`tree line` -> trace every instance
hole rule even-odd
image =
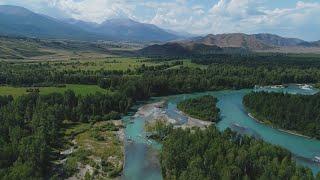
[[[320,139],[320,94],[310,95],[296,95],[280,93],[254,92],[247,95],[243,98],[243,103],[249,112],[253,113],[260,121],[266,122],[278,128],[295,131],[302,134],[315,138]]]
[[[223,89],[229,89],[250,88],[256,85],[263,85],[293,83],[317,83],[320,79],[320,70],[319,72],[320,63],[319,58],[313,58],[277,55],[225,55],[215,55],[190,57],[195,64],[206,64],[206,68],[183,66],[183,60],[179,61],[167,62],[165,64],[152,66],[143,66],[133,69],[129,69],[124,71],[110,70],[74,70],[70,69],[60,70],[53,65],[48,63],[18,63],[0,62],[0,84],[7,84],[15,86],[50,86],[58,84],[96,84],[103,88],[114,90],[119,90],[123,85],[126,86],[127,81],[139,81],[150,86],[154,86],[152,93],[157,94],[161,92],[161,94],[167,94],[214,90]],[[161,59],[155,59],[160,62],[168,60],[165,58]]]
[[[276,53],[258,54],[246,53],[248,54],[225,54],[205,55],[201,55],[190,57],[191,62],[198,64],[206,65],[217,64],[242,65],[252,67],[264,66],[265,67],[274,67],[278,66],[292,68],[294,67],[303,69],[312,68],[320,68],[320,56],[304,55],[288,55]]]

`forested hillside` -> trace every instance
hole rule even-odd
[[[259,120],[267,123],[279,128],[289,130],[295,131],[302,134],[315,138],[320,139],[320,94],[313,95],[309,96],[299,95],[294,95],[278,93],[272,93],[261,92],[257,93],[252,93],[245,96],[243,100],[243,103],[248,110],[250,112]]]

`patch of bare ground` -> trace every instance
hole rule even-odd
[[[78,123],[76,128],[71,126],[68,130],[72,129],[73,138],[70,143],[71,144],[69,148],[60,152],[65,158],[59,162],[63,165],[63,170],[66,177],[71,180],[77,179],[118,179],[121,175],[124,164],[124,132],[123,125],[121,120],[110,121],[98,122],[89,126]],[[78,133],[75,132],[80,129],[82,130]]]

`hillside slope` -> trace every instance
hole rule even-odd
[[[117,37],[118,39],[125,40],[146,41],[167,41],[174,40],[179,38],[179,36],[175,35],[164,30],[154,25],[137,22],[130,19],[110,19],[105,21],[93,30],[97,33],[99,33],[112,37]]]
[[[231,34],[222,34],[214,35],[210,34],[204,37],[199,38],[193,41],[194,42],[209,45],[213,45],[221,47],[223,47],[244,48],[250,50],[260,50],[269,49],[273,47],[269,45],[268,45],[257,39],[253,36],[239,33],[235,33]]]
[[[258,40],[259,40],[264,43],[271,46],[297,46],[302,43],[307,41],[305,41],[300,39],[294,38],[287,38],[272,34],[263,33],[259,34],[254,34],[250,36],[252,36]]]
[[[0,34],[8,36],[20,36],[40,38],[63,39],[82,40],[91,41],[102,40],[125,41],[135,41],[139,42],[152,41],[168,41],[180,38],[181,37],[169,32],[154,25],[137,22],[130,19],[110,19],[100,24],[72,19],[67,19],[61,20],[35,13],[23,7],[7,5],[0,5]]]
[[[21,7],[15,6],[2,5],[0,8],[0,34],[2,35],[25,36],[29,37],[46,38],[67,39],[88,40],[93,40],[98,39],[103,37],[88,32],[56,19],[46,16],[35,13],[27,9]]]
[[[57,51],[62,52],[67,52],[71,54],[75,54],[77,52],[86,52],[101,53],[103,54],[110,53],[109,49],[112,45],[101,43],[86,42],[82,41],[58,40],[43,40],[34,38],[18,37],[14,37],[0,36],[0,59],[25,59],[27,58],[48,55],[52,55],[57,53]]]

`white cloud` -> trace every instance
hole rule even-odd
[[[241,32],[248,33],[268,32],[283,35],[301,37],[307,39],[320,38],[320,6],[320,2],[314,1],[299,1],[293,6],[288,3],[287,7],[283,6],[280,8],[271,8],[270,4],[270,0],[220,0],[216,3],[206,4],[197,1],[181,0],[23,0],[0,0],[0,4],[13,4],[27,7],[38,12],[61,17],[67,16],[87,21],[101,22],[108,18],[119,17],[128,17],[143,22],[155,24],[161,27],[182,31],[186,31],[197,34]]]
[[[53,5],[66,13],[73,18],[88,21],[98,22],[99,23],[103,21],[108,18],[115,17],[125,17],[134,18],[133,12],[135,8],[135,4],[129,3],[125,0],[83,0],[79,1],[73,0],[54,0],[54,1]]]
[[[263,32],[276,33],[281,35],[304,38],[310,40],[317,38],[320,39],[320,19],[316,17],[320,17],[320,3],[309,3],[301,1],[297,2],[295,6],[291,8],[282,8],[268,9],[266,5],[269,1],[261,0],[220,0],[206,11],[201,6],[197,7],[196,6],[192,7],[175,3],[153,3],[151,7],[158,10],[156,14],[149,22],[168,28],[173,28],[177,30],[183,30],[198,34],[242,32],[247,33],[258,33]]]

